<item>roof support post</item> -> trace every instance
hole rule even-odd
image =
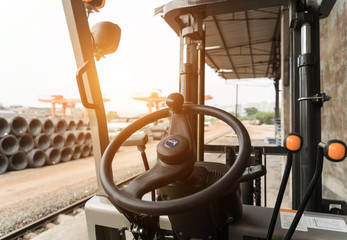
[[[198,104],[204,105],[205,103],[205,27],[203,26],[202,38],[199,42],[197,46],[198,56]],[[198,127],[197,136],[197,147],[198,145],[197,152],[197,157],[198,161],[203,161],[204,159],[204,115],[199,114],[198,116],[197,129]]]
[[[301,53],[298,58],[300,97],[310,97],[320,93],[320,67],[319,62],[320,56],[319,41],[320,37],[319,32],[319,16],[318,12],[314,12],[310,13],[305,13],[312,17],[312,23],[308,20],[303,22],[301,29]],[[300,111],[300,131],[301,135],[304,139],[303,147],[303,151],[300,152],[301,172],[302,179],[301,184],[301,200],[306,192],[313,176],[315,171],[316,148],[321,139],[321,113],[320,108],[322,107],[321,102],[308,101],[299,101]],[[320,179],[314,192],[313,193],[311,198],[307,205],[306,210],[311,211],[320,211],[322,204],[322,192],[321,179]]]
[[[281,125],[279,102],[279,92],[280,94],[279,83],[280,79],[281,78],[278,77],[274,78],[275,97],[275,117],[274,121],[275,127],[275,142],[276,146],[281,146],[281,128],[279,128]]]
[[[290,55],[289,48],[290,34],[289,27],[289,12],[287,8],[282,7],[281,12],[281,65],[281,73],[282,87],[281,116],[281,133],[282,139],[290,133],[290,129],[291,107],[290,95],[289,72],[289,61]]]
[[[84,4],[82,1],[68,0],[62,0],[66,19],[69,31],[77,67],[79,70],[89,62],[89,66],[82,75],[83,85],[83,89],[79,88],[80,92],[84,93],[88,102],[89,102],[87,110],[90,121],[96,172],[97,177],[98,189],[97,193],[100,194],[105,193],[101,185],[99,174],[99,168],[102,155],[109,142],[107,124],[105,110],[94,59],[93,49],[89,26]]]
[[[205,31],[202,24],[203,18],[199,15],[192,15],[188,14],[180,17],[185,26],[180,30],[180,92],[184,97],[186,103],[200,104],[204,104],[205,90],[205,46]],[[203,161],[204,130],[204,116],[200,115],[198,116],[190,116],[189,120],[192,128],[193,134],[195,137],[197,145],[197,161]]]
[[[274,80],[275,94],[275,118],[278,119],[280,118],[279,101],[279,80],[280,80],[279,78],[275,78]]]
[[[299,103],[297,100],[299,97],[299,87],[298,74],[297,61],[297,57],[300,53],[300,31],[291,27],[292,22],[296,15],[298,11],[299,0],[290,0],[289,5],[289,25],[291,28],[290,31],[290,70],[289,68],[291,103],[291,132],[300,132]],[[292,209],[298,209],[300,202],[300,184],[301,180],[300,171],[300,158],[299,154],[294,154],[293,158],[292,171]]]
[[[298,10],[291,21],[291,26],[295,34],[295,42],[300,48],[300,53],[296,52],[291,58],[297,58],[295,64],[292,64],[293,68],[297,68],[297,89],[296,98],[293,99],[295,105],[298,104],[299,108],[295,109],[299,123],[298,131],[304,139],[303,148],[299,155],[299,168],[294,168],[293,173],[297,179],[300,175],[300,182],[293,187],[293,194],[296,194],[295,199],[293,195],[293,208],[297,209],[299,201],[304,197],[315,171],[316,147],[321,140],[321,109],[323,102],[329,100],[329,97],[323,97],[326,95],[320,93],[320,42],[319,23],[320,15],[319,8],[309,5],[296,5]],[[321,211],[322,207],[322,185],[320,179],[307,205],[306,210],[311,211]],[[317,101],[317,96],[321,96],[321,101]]]

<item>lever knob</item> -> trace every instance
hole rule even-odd
[[[286,137],[284,143],[284,147],[289,151],[294,153],[295,152],[299,152],[302,147],[303,143],[303,139],[302,138],[299,134],[295,133],[291,133],[287,136]]]
[[[341,141],[337,140],[331,140],[327,142],[325,148],[324,147],[324,152],[325,156],[328,160],[338,162],[344,160],[346,156],[347,148],[345,143]]]
[[[182,94],[178,93],[171,93],[167,98],[166,102],[167,106],[171,109],[176,113],[180,113],[182,109],[182,106],[184,102],[184,98]]]

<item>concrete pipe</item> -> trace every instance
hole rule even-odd
[[[10,134],[0,139],[0,153],[1,153],[8,156],[11,155],[15,154],[19,149],[19,144],[18,140],[14,135]]]
[[[54,133],[54,134],[50,136],[51,147],[55,147],[60,148],[64,147],[65,143],[65,140],[62,134],[58,133]]]
[[[67,121],[66,123],[65,119],[54,118],[52,121],[53,121],[54,127],[56,133],[62,133],[66,131],[67,127]]]
[[[83,144],[81,147],[81,157],[84,158],[88,157],[90,154],[91,149],[90,148],[89,144]]]
[[[50,119],[45,118],[41,118],[40,120],[43,126],[42,131],[44,133],[50,135],[54,133],[54,125],[52,120]]]
[[[70,161],[72,158],[72,148],[67,146],[65,148],[64,146],[61,150],[61,161],[64,162]]]
[[[9,159],[6,156],[2,154],[0,154],[0,175],[6,172],[8,168],[9,163]]]
[[[75,160],[80,159],[81,157],[81,146],[79,145],[74,145],[72,148],[72,159]]]
[[[85,138],[84,143],[87,144],[91,144],[92,142],[91,132],[89,131],[84,131]]]
[[[20,116],[15,116],[7,119],[8,123],[9,122],[11,130],[10,129],[10,133],[16,136],[20,136],[25,134],[27,132],[28,128],[28,124],[25,118],[24,118]]]
[[[65,140],[65,146],[69,146],[71,147],[75,146],[76,140],[76,138],[74,132],[70,131],[65,131],[63,135]]]
[[[9,134],[11,129],[10,125],[6,119],[2,117],[0,117],[0,138],[1,138]]]
[[[84,124],[83,120],[78,120],[76,124],[76,130],[83,130],[84,126]]]
[[[28,160],[28,166],[32,168],[36,168],[41,167],[45,164],[46,160],[46,156],[44,152],[40,149],[33,149],[27,154]]]
[[[42,132],[43,128],[43,125],[39,119],[35,118],[29,118],[31,119],[27,119],[28,127],[28,133],[33,136],[34,136],[34,137],[38,135]]]
[[[50,148],[46,150],[45,149],[46,161],[45,163],[48,165],[53,165],[59,163],[61,160],[61,153],[60,149],[52,147]]]
[[[89,144],[90,148],[90,156],[94,156],[93,149],[93,144]]]
[[[44,133],[40,134],[34,138],[35,147],[41,149],[41,150],[45,150],[49,148],[51,144],[49,135],[48,135]]]
[[[83,144],[84,144],[85,139],[85,135],[83,131],[76,131],[74,132],[76,139],[76,144],[82,145]]]
[[[27,154],[23,151],[20,150],[16,152],[16,153],[9,157],[9,164],[8,169],[14,171],[21,170],[25,169],[28,165],[28,159]]]
[[[31,151],[34,147],[35,145],[33,137],[29,134],[24,134],[24,135],[19,137],[18,139],[19,143],[19,149],[23,150],[23,151],[27,152]]]
[[[71,131],[75,131],[77,129],[77,125],[75,121],[72,119],[68,119],[67,121],[66,119],[67,125],[67,130]]]

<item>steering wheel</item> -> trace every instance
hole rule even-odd
[[[250,138],[247,131],[240,121],[230,114],[224,111],[210,106],[190,104],[183,104],[184,100],[182,95],[178,93],[174,93],[169,95],[166,102],[169,107],[150,114],[136,121],[121,131],[113,141],[109,144],[104,153],[101,160],[100,171],[100,176],[101,182],[108,197],[113,204],[120,207],[133,212],[154,215],[167,215],[181,213],[192,209],[199,205],[205,204],[223,195],[226,190],[234,185],[242,175],[247,166],[251,150]],[[194,194],[180,198],[163,201],[150,201],[142,200],[143,195],[149,192],[174,182],[188,177],[191,173],[196,160],[194,142],[187,117],[189,114],[199,114],[213,116],[227,123],[236,132],[239,142],[239,152],[236,160],[227,173],[220,179],[210,186]],[[157,147],[157,152],[158,158],[157,162],[152,168],[138,176],[126,187],[122,189],[118,188],[113,181],[112,164],[115,154],[124,141],[135,132],[150,123],[170,116],[170,125],[169,136],[161,140]]]

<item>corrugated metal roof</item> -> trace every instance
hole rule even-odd
[[[280,7],[265,8],[267,9],[252,10],[234,13],[230,13],[208,17],[203,21],[206,25],[206,54],[207,56],[206,63],[218,72],[219,76],[226,79],[257,78],[266,77],[273,78],[279,76],[279,68],[280,56],[275,54],[277,52],[274,48],[279,47],[280,41],[279,20],[280,22]],[[223,41],[227,44],[223,47]],[[220,31],[217,30],[219,27]],[[228,59],[229,55],[230,61]]]
[[[225,79],[262,78],[280,78],[280,22],[281,6],[286,1],[276,1],[272,0],[264,1],[259,0],[255,1],[250,0],[248,5],[242,1],[233,0],[215,1],[202,0],[188,1],[177,0],[170,3],[169,7],[164,6],[163,10],[164,14],[164,18],[177,33],[182,25],[178,16],[186,14],[199,14],[204,16],[203,23],[206,27],[206,63],[217,72],[219,76]],[[166,18],[165,11],[170,12]]]

